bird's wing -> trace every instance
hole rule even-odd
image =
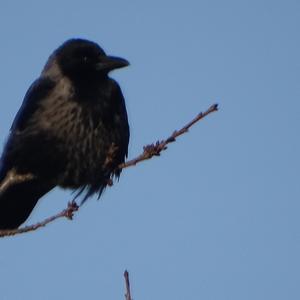
[[[42,77],[35,81],[28,90],[23,101],[22,105],[17,114],[11,127],[11,132],[0,161],[0,229],[9,229],[17,227],[27,219],[38,199],[54,187],[54,184],[39,179],[29,169],[20,173],[18,171],[19,161],[28,161],[28,165],[32,164],[37,158],[39,163],[47,160],[39,158],[39,153],[41,147],[38,142],[28,142],[26,131],[32,121],[33,116],[38,109],[42,100],[53,90],[54,82],[46,78]]]
[[[27,92],[25,96],[22,104],[12,124],[10,134],[0,160],[0,183],[3,184],[3,181],[10,169],[13,168],[16,160],[19,159],[20,153],[24,153],[24,156],[28,155],[30,160],[32,155],[30,152],[30,148],[25,151],[23,147],[24,143],[24,139],[28,135],[23,134],[31,121],[32,117],[39,107],[40,103],[52,90],[55,85],[53,81],[49,79],[44,77],[39,77],[30,87]],[[38,147],[40,145],[33,145],[34,147]]]
[[[48,95],[53,89],[56,83],[50,79],[46,77],[41,77],[35,81],[30,87],[27,92],[25,96],[22,104],[15,118],[11,127],[11,132],[24,130],[28,121],[30,121],[31,117],[39,107],[39,103],[48,96]]]

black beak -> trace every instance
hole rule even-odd
[[[102,58],[101,56],[101,61],[98,62],[100,63],[97,63],[96,67],[98,71],[104,71],[108,72],[112,70],[125,67],[129,65],[129,62],[123,58],[111,56],[103,56]]]

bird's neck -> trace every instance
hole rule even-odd
[[[92,103],[96,101],[99,101],[99,98],[103,98],[107,97],[106,92],[108,91],[109,87],[109,79],[106,75],[106,77],[87,77],[81,76],[78,80],[76,79],[71,79],[73,89],[74,89],[75,96],[78,101],[82,101],[86,102],[87,101]]]

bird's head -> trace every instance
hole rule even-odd
[[[55,51],[53,56],[61,71],[63,75],[67,76],[72,79],[76,79],[77,78],[82,80],[84,78],[88,79],[100,76],[105,76],[111,71],[115,69],[125,67],[129,65],[128,61],[122,58],[113,56],[108,56],[103,50],[100,46],[93,42],[87,40],[81,39],[72,39],[67,41],[63,44],[57,49]]]

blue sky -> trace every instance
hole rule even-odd
[[[83,37],[96,41],[110,54],[127,58],[132,63],[129,68],[116,71],[112,76],[119,81],[126,98],[131,128],[130,157],[140,154],[143,146],[166,136],[213,103],[219,103],[221,111],[208,117],[175,143],[160,157],[124,171],[119,182],[105,192],[100,201],[90,199],[72,221],[60,220],[36,232],[0,240],[0,263],[1,299],[8,300],[31,299],[124,299],[123,270],[129,269],[134,299],[204,299],[253,300],[300,299],[300,233],[299,209],[300,191],[299,178],[300,74],[299,1],[191,1],[116,1],[5,1],[0,2],[0,31],[1,35],[0,76],[1,83],[0,140],[4,144],[12,121],[30,84],[39,74],[50,53],[65,40],[72,37]],[[58,189],[41,200],[27,224],[38,221],[63,209],[71,198],[71,192]]]

